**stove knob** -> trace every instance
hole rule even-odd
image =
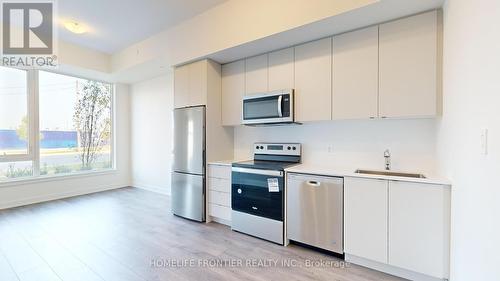
[[[294,146],[293,149],[294,150],[298,149]]]
[[[291,147],[289,146],[286,148],[289,150],[291,150]]]
[[[260,146],[260,149],[264,149],[264,147],[262,146]]]
[[[261,147],[257,146],[256,145],[256,149],[259,149]]]

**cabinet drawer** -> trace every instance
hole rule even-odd
[[[231,197],[229,193],[214,191],[210,190],[212,191],[209,191],[209,203],[211,203],[229,207],[231,207]]]
[[[224,179],[208,177],[208,189],[211,190],[228,193],[232,192],[231,191],[231,181],[228,179]]]
[[[209,165],[208,168],[208,177],[215,178],[231,180],[231,166],[213,165]]]
[[[214,204],[209,203],[209,212],[210,216],[222,219],[227,221],[231,221],[231,208]]]

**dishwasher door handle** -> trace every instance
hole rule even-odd
[[[314,187],[318,187],[322,184],[320,182],[316,181],[307,181],[307,184]]]

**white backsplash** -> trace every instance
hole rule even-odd
[[[303,163],[312,165],[325,166],[337,166],[355,168],[384,169],[384,159],[383,154],[386,149],[390,149],[392,161],[392,169],[401,171],[420,172],[427,174],[435,174],[436,166],[436,155],[435,151],[436,141],[436,119],[417,119],[413,120],[356,120],[321,122],[294,126],[272,127],[236,127],[235,132],[235,159],[252,159],[253,143],[258,142],[297,142],[303,144]]]

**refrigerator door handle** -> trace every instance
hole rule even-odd
[[[202,158],[203,164],[204,174],[206,174],[206,164],[207,163],[206,159],[207,161],[206,156],[206,151],[204,148]]]

